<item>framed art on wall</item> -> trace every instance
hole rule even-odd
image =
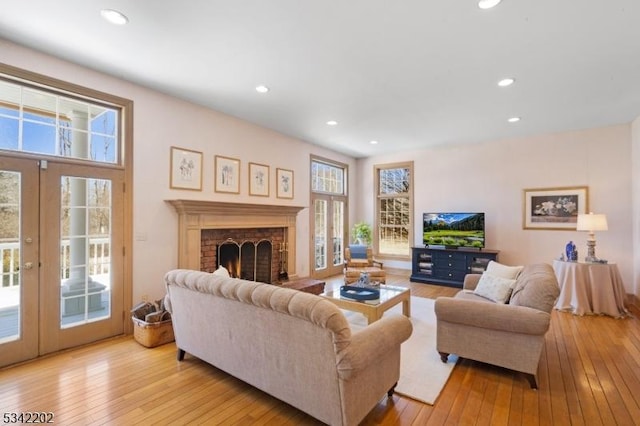
[[[276,171],[276,183],[277,187],[276,196],[278,198],[283,198],[292,199],[294,196],[294,180],[293,171],[285,169],[277,168]]]
[[[269,197],[269,166],[261,164],[249,162],[249,195],[262,196]]]
[[[202,191],[202,152],[195,151],[176,147],[171,147],[170,154],[170,189],[182,189]]]
[[[240,193],[240,160],[228,157],[216,155],[215,158],[215,192],[236,193]]]
[[[578,214],[583,214],[587,213],[588,203],[588,187],[584,186],[578,187],[542,188],[524,190],[523,229],[569,230],[576,230]]]

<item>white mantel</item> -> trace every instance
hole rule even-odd
[[[296,220],[298,212],[306,207],[282,205],[253,204],[189,200],[164,200],[174,207],[178,214],[179,219],[178,228],[179,235],[178,246],[178,268],[200,270],[201,258],[201,231],[207,229],[258,228],[286,228],[285,236],[288,248],[287,264],[289,277],[295,276],[296,254]]]

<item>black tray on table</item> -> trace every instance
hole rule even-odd
[[[370,288],[351,286],[340,286],[340,295],[347,298],[357,300],[374,300],[380,298],[380,291],[376,289]]]

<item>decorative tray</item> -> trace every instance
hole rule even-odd
[[[362,287],[350,286],[340,286],[340,295],[347,298],[357,300],[374,300],[380,298],[380,291],[376,289]]]

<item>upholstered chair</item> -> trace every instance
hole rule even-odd
[[[353,244],[345,248],[345,262],[344,269],[345,283],[350,284],[358,281],[362,272],[368,273],[371,281],[373,282],[386,283],[386,274],[383,268],[383,263],[374,259],[371,247],[363,245],[357,245]]]

